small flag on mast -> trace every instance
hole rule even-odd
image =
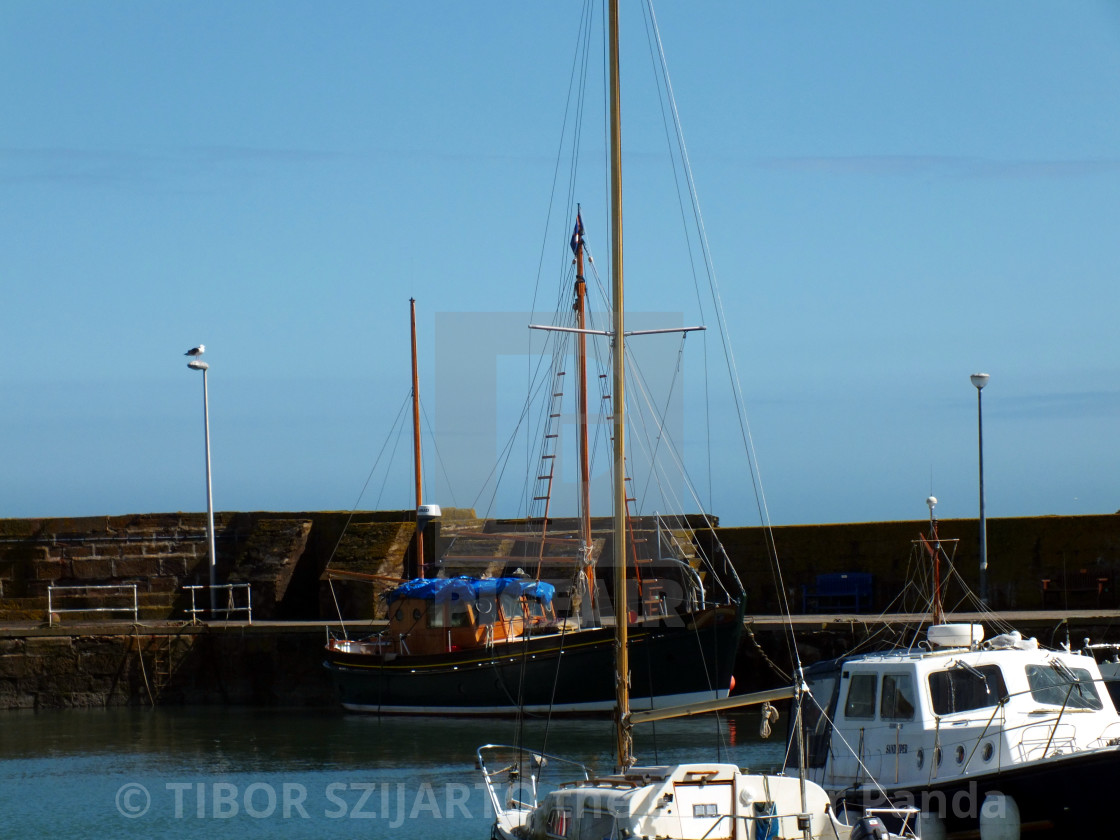
[[[570,242],[570,247],[574,254],[578,254],[579,245],[582,240],[584,230],[581,218],[581,213],[577,210],[577,217],[573,233]]]

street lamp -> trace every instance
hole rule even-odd
[[[200,345],[186,352],[191,358],[187,366],[194,370],[201,370],[203,375],[203,397],[206,475],[207,519],[208,553],[209,557],[209,585],[211,621],[216,614],[216,555],[211,476],[210,441],[208,414],[208,397],[207,374],[209,365],[200,358],[205,351],[204,345]]]
[[[990,377],[987,373],[975,373],[969,378],[977,390],[978,406],[978,440],[979,462],[979,553],[980,561],[979,574],[980,598],[981,606],[986,608],[988,604],[986,532],[984,496],[983,448],[982,419],[982,390],[988,382]]]

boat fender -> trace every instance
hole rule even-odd
[[[882,821],[877,817],[865,817],[860,819],[852,829],[850,835],[850,840],[885,840],[888,836],[887,831]]]
[[[1009,795],[994,791],[987,794],[980,809],[979,830],[981,840],[1019,840],[1021,822],[1019,809],[1014,798]]]
[[[926,812],[921,812],[918,817],[917,834],[922,840],[946,840],[947,833],[944,821],[939,815]]]
[[[760,737],[765,740],[771,735],[772,729],[772,724],[777,722],[780,716],[778,710],[767,701],[763,706],[761,712]]]

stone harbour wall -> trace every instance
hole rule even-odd
[[[107,632],[76,635],[26,633],[0,638],[0,710],[172,705],[336,706],[336,694],[322,663],[325,638],[323,628],[212,628],[187,626],[165,632]]]

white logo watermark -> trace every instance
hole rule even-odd
[[[151,789],[139,782],[127,782],[116,791],[115,806],[122,817],[134,819],[146,816],[190,820],[247,818],[256,819],[350,819],[385,820],[392,829],[417,818],[442,819],[493,817],[493,811],[484,784],[445,783],[437,786],[427,782],[411,787],[402,782],[330,782],[316,788],[301,782],[256,781],[244,783],[225,781],[172,781]]]

